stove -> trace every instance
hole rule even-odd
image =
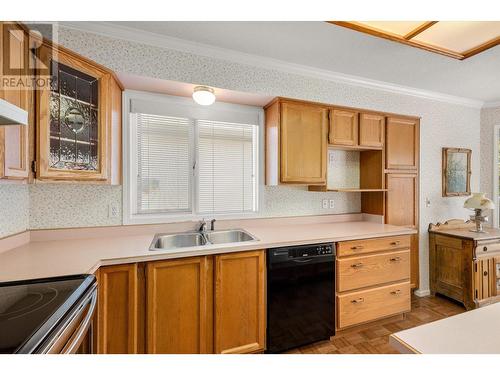
[[[94,275],[74,275],[69,276],[0,283],[0,353],[24,353],[69,352],[68,348],[75,349],[82,340],[82,335],[87,333],[95,307],[97,282]]]

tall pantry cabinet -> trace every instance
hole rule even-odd
[[[420,122],[418,118],[399,116],[388,116],[386,123],[386,140],[385,171],[386,181],[385,222],[389,224],[405,226],[419,230],[419,168]],[[418,233],[411,236],[410,254],[411,258],[411,268],[410,283],[412,288],[417,288],[419,284],[419,254]]]

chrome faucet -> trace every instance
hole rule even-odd
[[[206,231],[207,221],[206,223],[205,219],[202,219],[199,223],[199,225],[198,232],[203,233],[207,232]]]
[[[205,219],[202,219],[199,223],[199,225],[198,232],[202,233],[206,233],[207,231],[207,226],[208,224]],[[210,219],[210,231],[214,231],[216,219],[212,219],[211,221]]]

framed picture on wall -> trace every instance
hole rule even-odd
[[[468,149],[454,148],[442,148],[442,197],[461,196],[465,196],[470,195],[471,160],[471,156],[472,150]]]

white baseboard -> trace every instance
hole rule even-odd
[[[415,291],[414,294],[419,297],[423,297],[428,296],[430,295],[430,291],[429,289],[425,290],[423,290],[419,289]]]

